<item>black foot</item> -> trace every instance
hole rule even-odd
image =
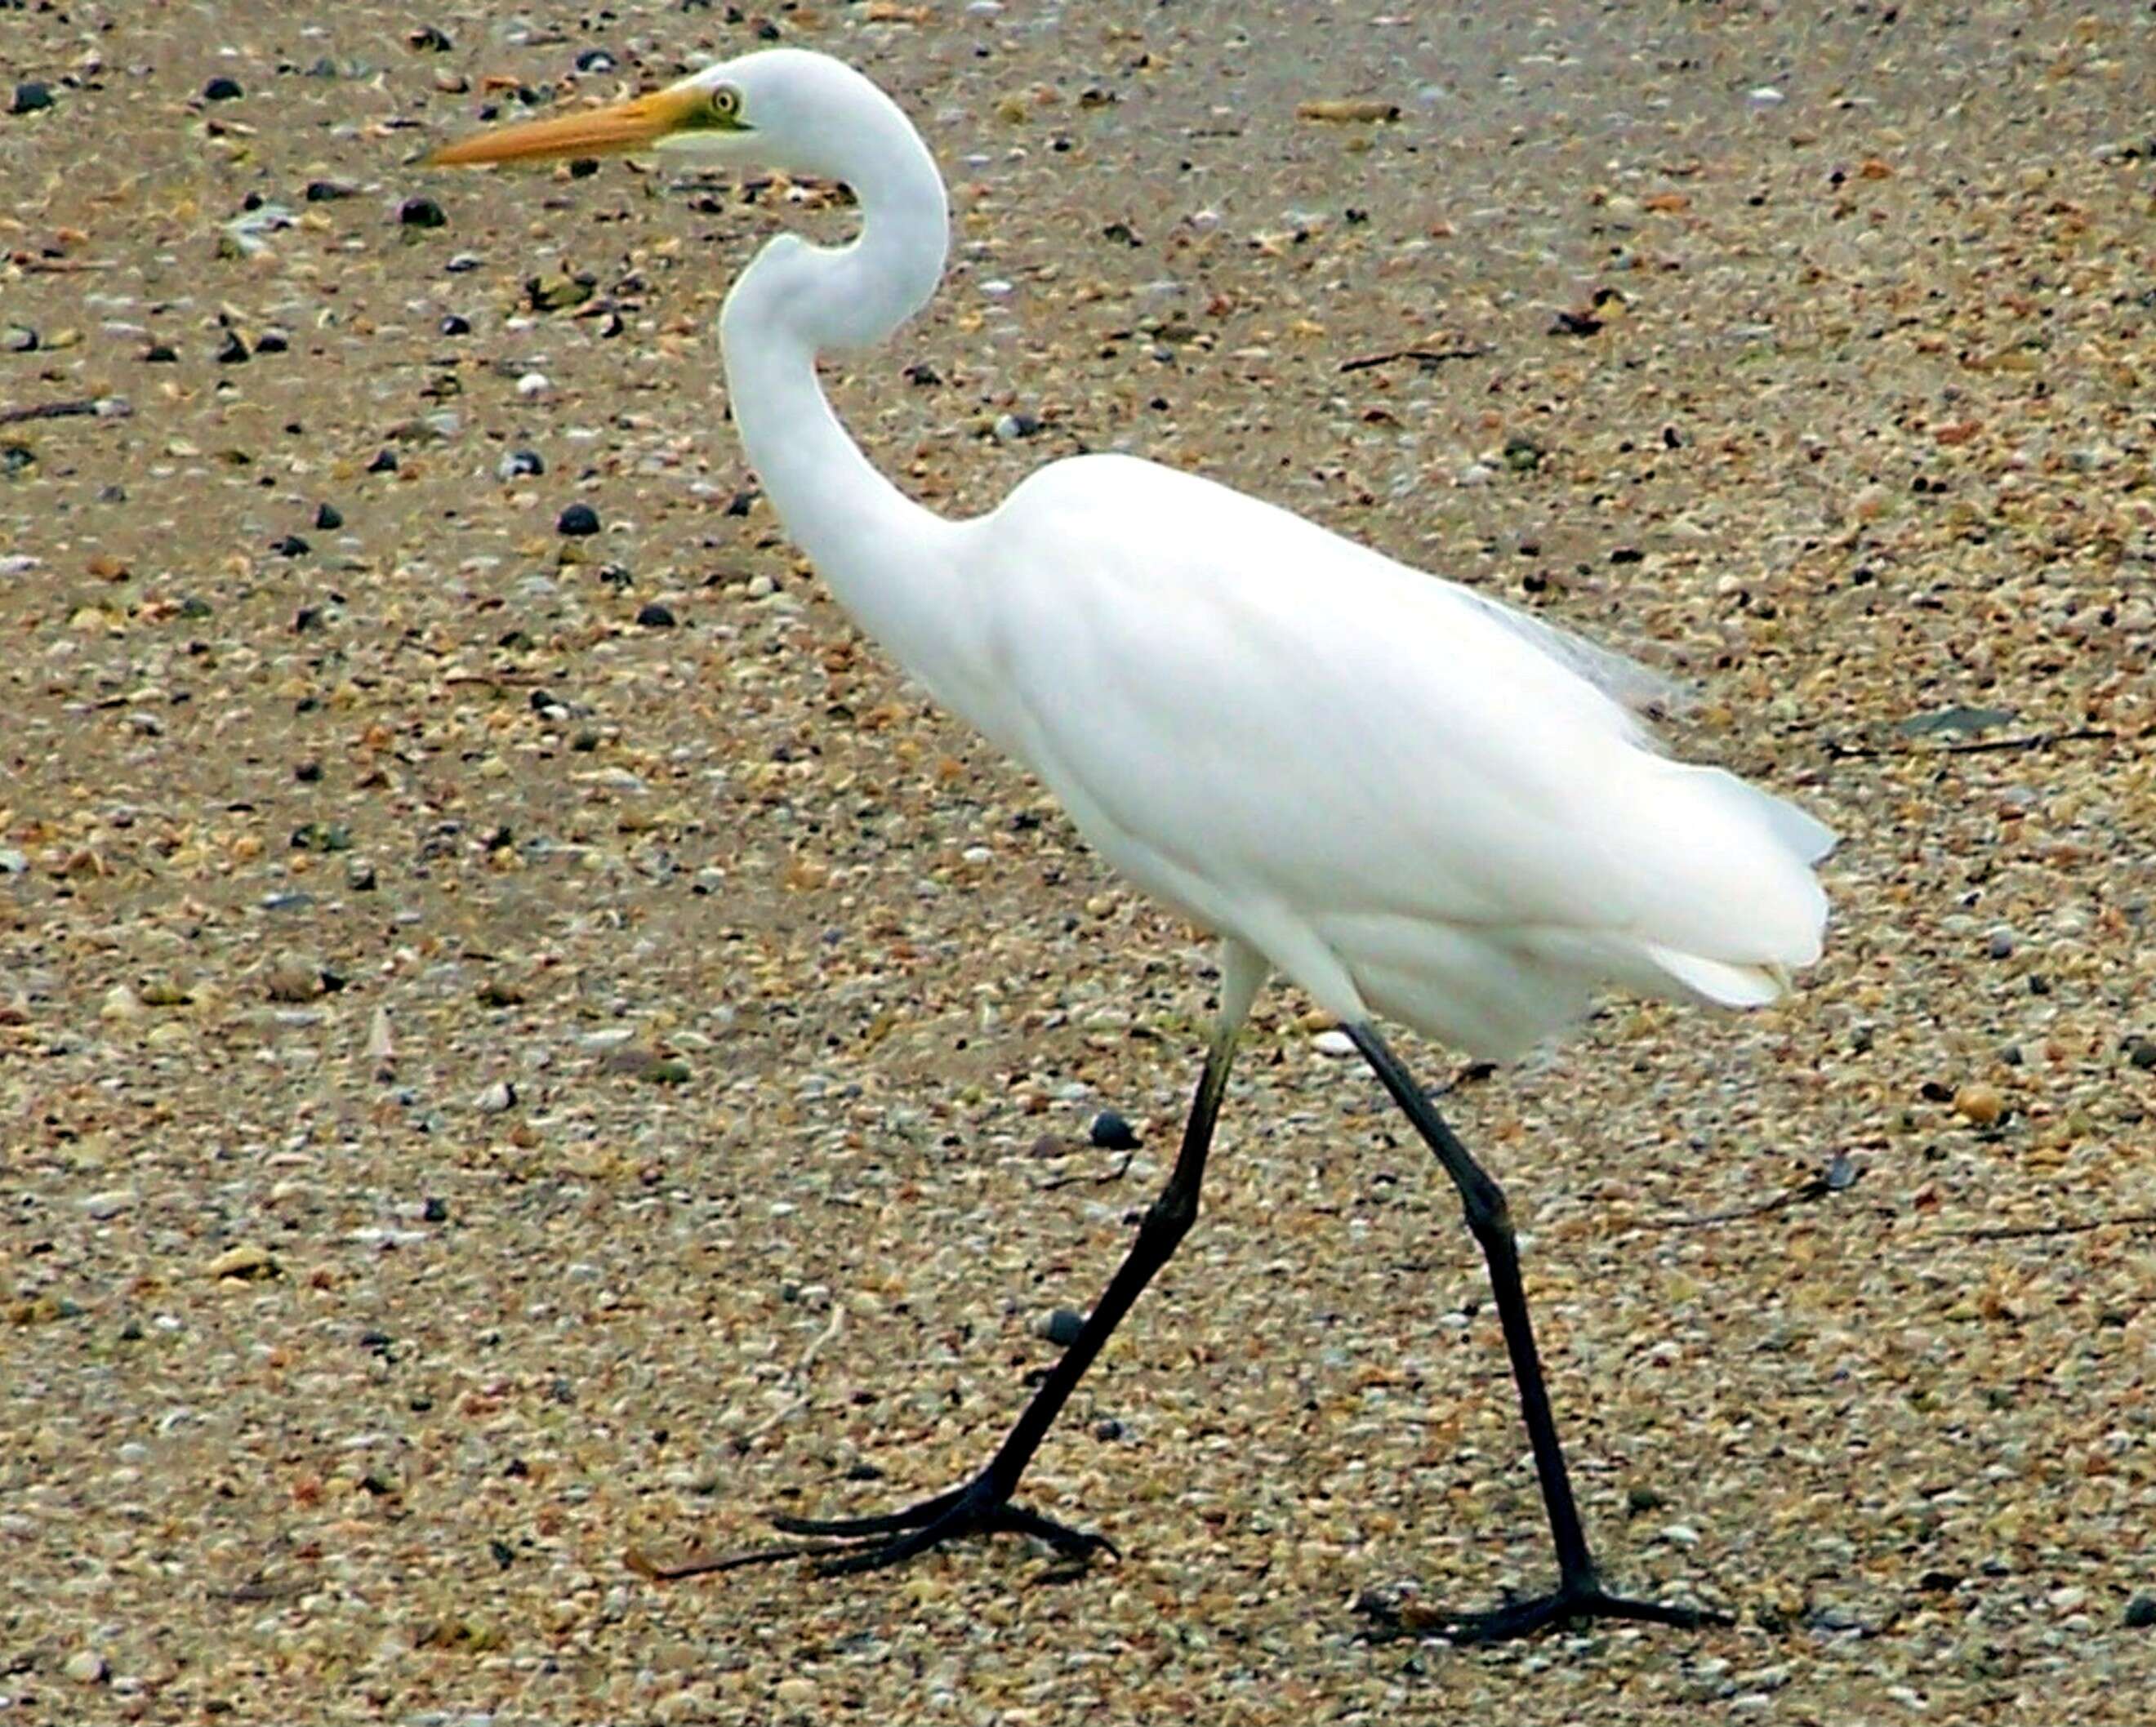
[[[1074,1529],[1010,1502],[982,1478],[895,1513],[856,1519],[811,1519],[780,1514],[770,1520],[787,1534],[832,1538],[825,1549],[791,1550],[816,1559],[819,1574],[832,1576],[865,1571],[898,1564],[942,1543],[969,1535],[1010,1533],[1031,1536],[1047,1544],[1066,1560],[1081,1565],[1096,1552],[1118,1553],[1111,1542],[1094,1533]]]
[[[1593,1583],[1561,1585],[1557,1590],[1482,1612],[1452,1613],[1412,1601],[1403,1603],[1367,1594],[1356,1606],[1376,1622],[1374,1635],[1384,1640],[1406,1636],[1439,1636],[1459,1645],[1492,1644],[1591,1620],[1620,1620],[1663,1624],[1686,1630],[1732,1625],[1730,1617],[1712,1611],[1615,1596]]]

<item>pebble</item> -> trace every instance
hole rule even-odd
[[[229,365],[246,362],[251,356],[251,352],[246,342],[237,331],[228,330],[215,357],[218,363]]]
[[[513,1083],[501,1079],[487,1087],[477,1098],[475,1107],[482,1113],[502,1113],[514,1107],[518,1099]]]
[[[600,532],[601,524],[596,510],[589,505],[580,502],[570,505],[561,512],[557,523],[557,532],[565,536],[578,537],[593,536]]]
[[[546,471],[545,462],[539,454],[530,449],[520,448],[506,452],[497,464],[497,474],[503,481],[509,481],[520,478],[542,475]]]
[[[2137,1593],[2128,1602],[2123,1612],[2123,1622],[2128,1628],[2144,1629],[2156,1627],[2156,1593]]]
[[[1031,437],[1040,429],[1041,423],[1035,416],[1024,413],[1006,413],[998,417],[993,426],[993,434],[998,442],[1008,444]]]
[[[2015,935],[2010,928],[2003,925],[1994,928],[1987,935],[1986,950],[1988,956],[1994,960],[2004,960],[2010,957],[2015,951]]]
[[[218,1255],[203,1268],[203,1275],[213,1280],[234,1279],[257,1281],[277,1278],[280,1273],[280,1263],[266,1248],[253,1242],[237,1244]]]
[[[0,848],[0,874],[21,874],[28,873],[29,862],[27,853],[18,848]]]
[[[552,387],[552,380],[545,374],[536,370],[521,374],[516,382],[516,393],[527,399],[535,398],[546,393]]]
[[[1094,1117],[1089,1129],[1090,1142],[1097,1148],[1113,1150],[1133,1150],[1138,1147],[1140,1140],[1131,1123],[1118,1112],[1105,1109]]]
[[[1982,1127],[1995,1125],[2003,1116],[2005,1108],[2005,1100],[1997,1089],[1989,1084],[1976,1083],[1960,1087],[1954,1094],[1953,1106],[1957,1113],[1973,1125]]]
[[[320,502],[314,520],[314,525],[318,531],[331,531],[340,529],[344,525],[344,517],[340,510],[328,502]]]
[[[1085,1323],[1085,1315],[1070,1309],[1057,1308],[1041,1316],[1034,1326],[1035,1335],[1058,1346],[1067,1348],[1075,1343]]]
[[[21,115],[51,109],[55,104],[49,86],[40,81],[26,80],[16,84],[8,112],[12,115]]]
[[[70,1656],[64,1664],[64,1671],[68,1678],[80,1684],[90,1685],[100,1683],[108,1677],[110,1669],[105,1658],[95,1649],[85,1648]]]
[[[429,229],[440,228],[447,224],[447,218],[439,203],[431,197],[421,196],[408,198],[400,205],[398,220],[403,227]]]
[[[211,101],[226,101],[241,99],[244,93],[238,81],[228,76],[220,75],[209,79],[203,87],[202,94],[204,100]]]
[[[1334,1028],[1317,1033],[1312,1040],[1313,1046],[1319,1053],[1334,1058],[1353,1056],[1357,1051],[1353,1039],[1345,1032]]]
[[[138,1196],[134,1191],[126,1189],[102,1190],[85,1196],[81,1202],[82,1208],[91,1218],[100,1221],[109,1220],[131,1208],[137,1202]]]
[[[459,314],[446,314],[440,319],[438,327],[439,333],[445,337],[460,337],[471,333],[472,326],[468,319]]]
[[[640,607],[636,616],[636,623],[642,627],[657,628],[675,628],[677,621],[675,614],[670,607],[660,602],[648,602]]]

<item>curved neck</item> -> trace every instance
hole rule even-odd
[[[833,172],[852,185],[862,207],[863,230],[850,245],[829,250],[786,234],[765,247],[726,297],[720,331],[733,416],[749,459],[782,521],[850,615],[941,697],[951,700],[958,644],[949,613],[950,560],[944,549],[956,530],[901,491],[873,467],[829,407],[815,372],[818,353],[880,343],[926,303],[941,277],[948,240],[945,189],[928,151],[902,114],[879,94],[877,105],[856,115]]]

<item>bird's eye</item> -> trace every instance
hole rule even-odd
[[[740,92],[733,87],[722,85],[713,90],[709,99],[709,106],[714,116],[722,120],[732,120],[737,116],[741,105]]]

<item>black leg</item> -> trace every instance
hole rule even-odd
[[[1483,1249],[1556,1550],[1560,1580],[1556,1591],[1490,1612],[1430,1623],[1460,1641],[1496,1641],[1578,1619],[1597,1617],[1645,1620],[1687,1627],[1729,1622],[1722,1615],[1612,1596],[1603,1590],[1584,1534],[1553,1418],[1522,1280],[1517,1243],[1505,1193],[1475,1159],[1373,1027],[1366,1022],[1348,1026],[1348,1033],[1385,1088],[1437,1156],[1460,1194],[1469,1228]]]
[[[785,1532],[834,1538],[819,1568],[829,1574],[863,1571],[897,1563],[943,1541],[967,1534],[1009,1532],[1034,1535],[1074,1559],[1111,1545],[1102,1537],[1063,1525],[1009,1501],[1020,1478],[1078,1382],[1151,1279],[1172,1255],[1197,1217],[1204,1168],[1235,1043],[1233,1031],[1223,1031],[1209,1053],[1173,1172],[1163,1191],[1144,1214],[1136,1240],[1095,1308],[988,1464],[969,1482],[895,1513],[850,1519],[809,1519],[781,1514],[772,1520]],[[794,1556],[799,1549],[775,1550],[773,1558]]]

